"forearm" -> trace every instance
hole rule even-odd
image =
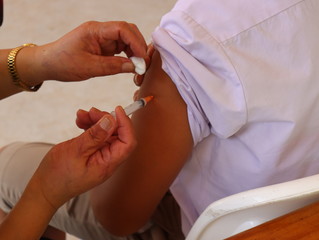
[[[43,196],[39,188],[31,183],[27,187],[21,198],[14,208],[7,216],[3,223],[0,226],[0,239],[13,240],[35,240],[40,238],[42,234],[45,230],[49,222],[56,210],[51,206]]]
[[[7,59],[8,55],[10,51],[9,49],[5,50],[0,50],[0,99],[10,96],[14,94],[22,91],[22,89],[13,84],[11,77],[8,70]]]
[[[41,63],[42,59],[41,51],[42,47],[25,47],[18,52],[15,58],[15,69],[18,74],[20,79],[29,86],[35,86],[42,83],[45,79],[45,72],[43,67]],[[12,49],[7,49],[3,50],[0,50],[0,99],[2,99],[22,91],[24,89],[14,84],[12,77],[9,72],[8,65],[8,55]]]
[[[25,47],[17,53],[15,61],[16,69],[21,80],[29,87],[36,86],[46,80],[71,81],[80,81],[87,80],[94,77],[110,75],[121,73],[134,72],[135,67],[130,59],[117,55],[123,51],[128,57],[133,56],[148,58],[146,54],[147,47],[144,38],[135,25],[124,22],[99,22],[91,21],[85,23],[62,37],[58,40],[42,46],[32,47]],[[0,50],[0,99],[4,98],[19,92],[22,90],[14,85],[8,70],[8,66],[7,61],[10,50]]]

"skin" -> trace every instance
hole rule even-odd
[[[161,199],[167,191],[190,155],[193,146],[193,142],[187,116],[187,107],[170,78],[162,69],[160,55],[155,52],[150,66],[143,80],[142,86],[136,97],[143,97],[149,95],[153,95],[154,99],[144,108],[140,110],[133,115],[132,119],[137,138],[138,145],[129,158],[107,182],[95,188],[91,192],[91,203],[95,214],[99,221],[107,230],[116,235],[123,236],[131,234],[135,232],[149,220]],[[85,126],[90,126],[88,121]]]
[[[99,114],[99,118],[90,119],[90,125],[82,135],[54,146],[44,158],[28,184],[20,200],[8,215],[0,210],[0,239],[8,239],[24,240],[39,239],[56,210],[64,203],[73,197],[90,189],[102,183],[111,176],[114,172],[129,155],[136,145],[131,121],[125,114],[122,108],[116,108],[116,120],[108,113]],[[68,82],[86,80],[94,77],[134,71],[134,65],[128,58],[116,56],[119,52],[125,52],[128,57],[133,56],[142,57],[149,61],[146,51],[147,47],[143,37],[135,25],[124,22],[87,22],[72,31],[56,41],[42,46],[23,48],[16,57],[16,67],[21,80],[30,86],[34,86],[42,83],[47,80],[55,80]],[[20,87],[14,85],[7,69],[7,59],[10,49],[0,50],[0,100],[22,91]],[[86,122],[88,117],[94,114],[94,109],[83,114],[79,110],[77,123]],[[54,239],[65,239],[64,234],[60,234]],[[16,230],[19,225],[19,231]]]
[[[118,107],[116,110],[116,121],[110,114],[106,114],[94,125],[79,136],[71,140],[58,144],[51,149],[44,158],[29,182],[20,200],[0,225],[0,239],[15,240],[20,240],[39,239],[46,228],[48,223],[59,207],[72,198],[102,183],[111,176],[119,165],[125,160],[136,145],[133,132],[132,124],[122,108]],[[16,231],[18,225],[20,231]]]
[[[69,82],[86,80],[93,77],[109,75],[126,72],[134,72],[135,68],[131,60],[125,57],[115,56],[117,54],[124,51],[128,57],[134,56],[148,58],[146,53],[147,47],[143,37],[135,25],[124,22],[91,22],[86,22],[56,41],[42,46],[22,48],[16,57],[16,68],[21,79],[30,86],[34,86],[42,83],[47,80],[55,80]],[[0,69],[5,69],[0,72],[0,99],[1,99],[22,91],[22,89],[12,84],[12,80],[7,69],[7,59],[10,49],[0,50]]]

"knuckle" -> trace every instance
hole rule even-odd
[[[138,29],[137,25],[133,23],[131,23],[129,24],[131,28],[136,29]]]
[[[88,21],[84,23],[83,22],[82,27],[86,28],[90,28],[92,26],[96,24],[96,21]]]
[[[127,22],[123,21],[119,21],[117,25],[119,29],[122,29],[129,28],[129,24]]]

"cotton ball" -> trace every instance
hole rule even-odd
[[[130,58],[133,63],[135,67],[135,72],[140,75],[143,75],[145,73],[146,69],[146,64],[144,59],[139,57],[132,57]]]

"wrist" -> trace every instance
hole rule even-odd
[[[45,189],[43,189],[43,185],[41,183],[41,179],[37,179],[37,177],[33,176],[27,185],[24,192],[23,193],[22,198],[26,200],[27,201],[33,201],[40,208],[44,210],[49,214],[54,214],[60,206],[55,206],[45,194]]]
[[[8,56],[8,67],[9,73],[14,84],[19,87],[26,91],[35,91],[39,89],[44,80],[41,67],[41,58],[39,58],[37,53],[38,47],[33,44],[26,44],[19,47],[15,48],[11,50]]]

